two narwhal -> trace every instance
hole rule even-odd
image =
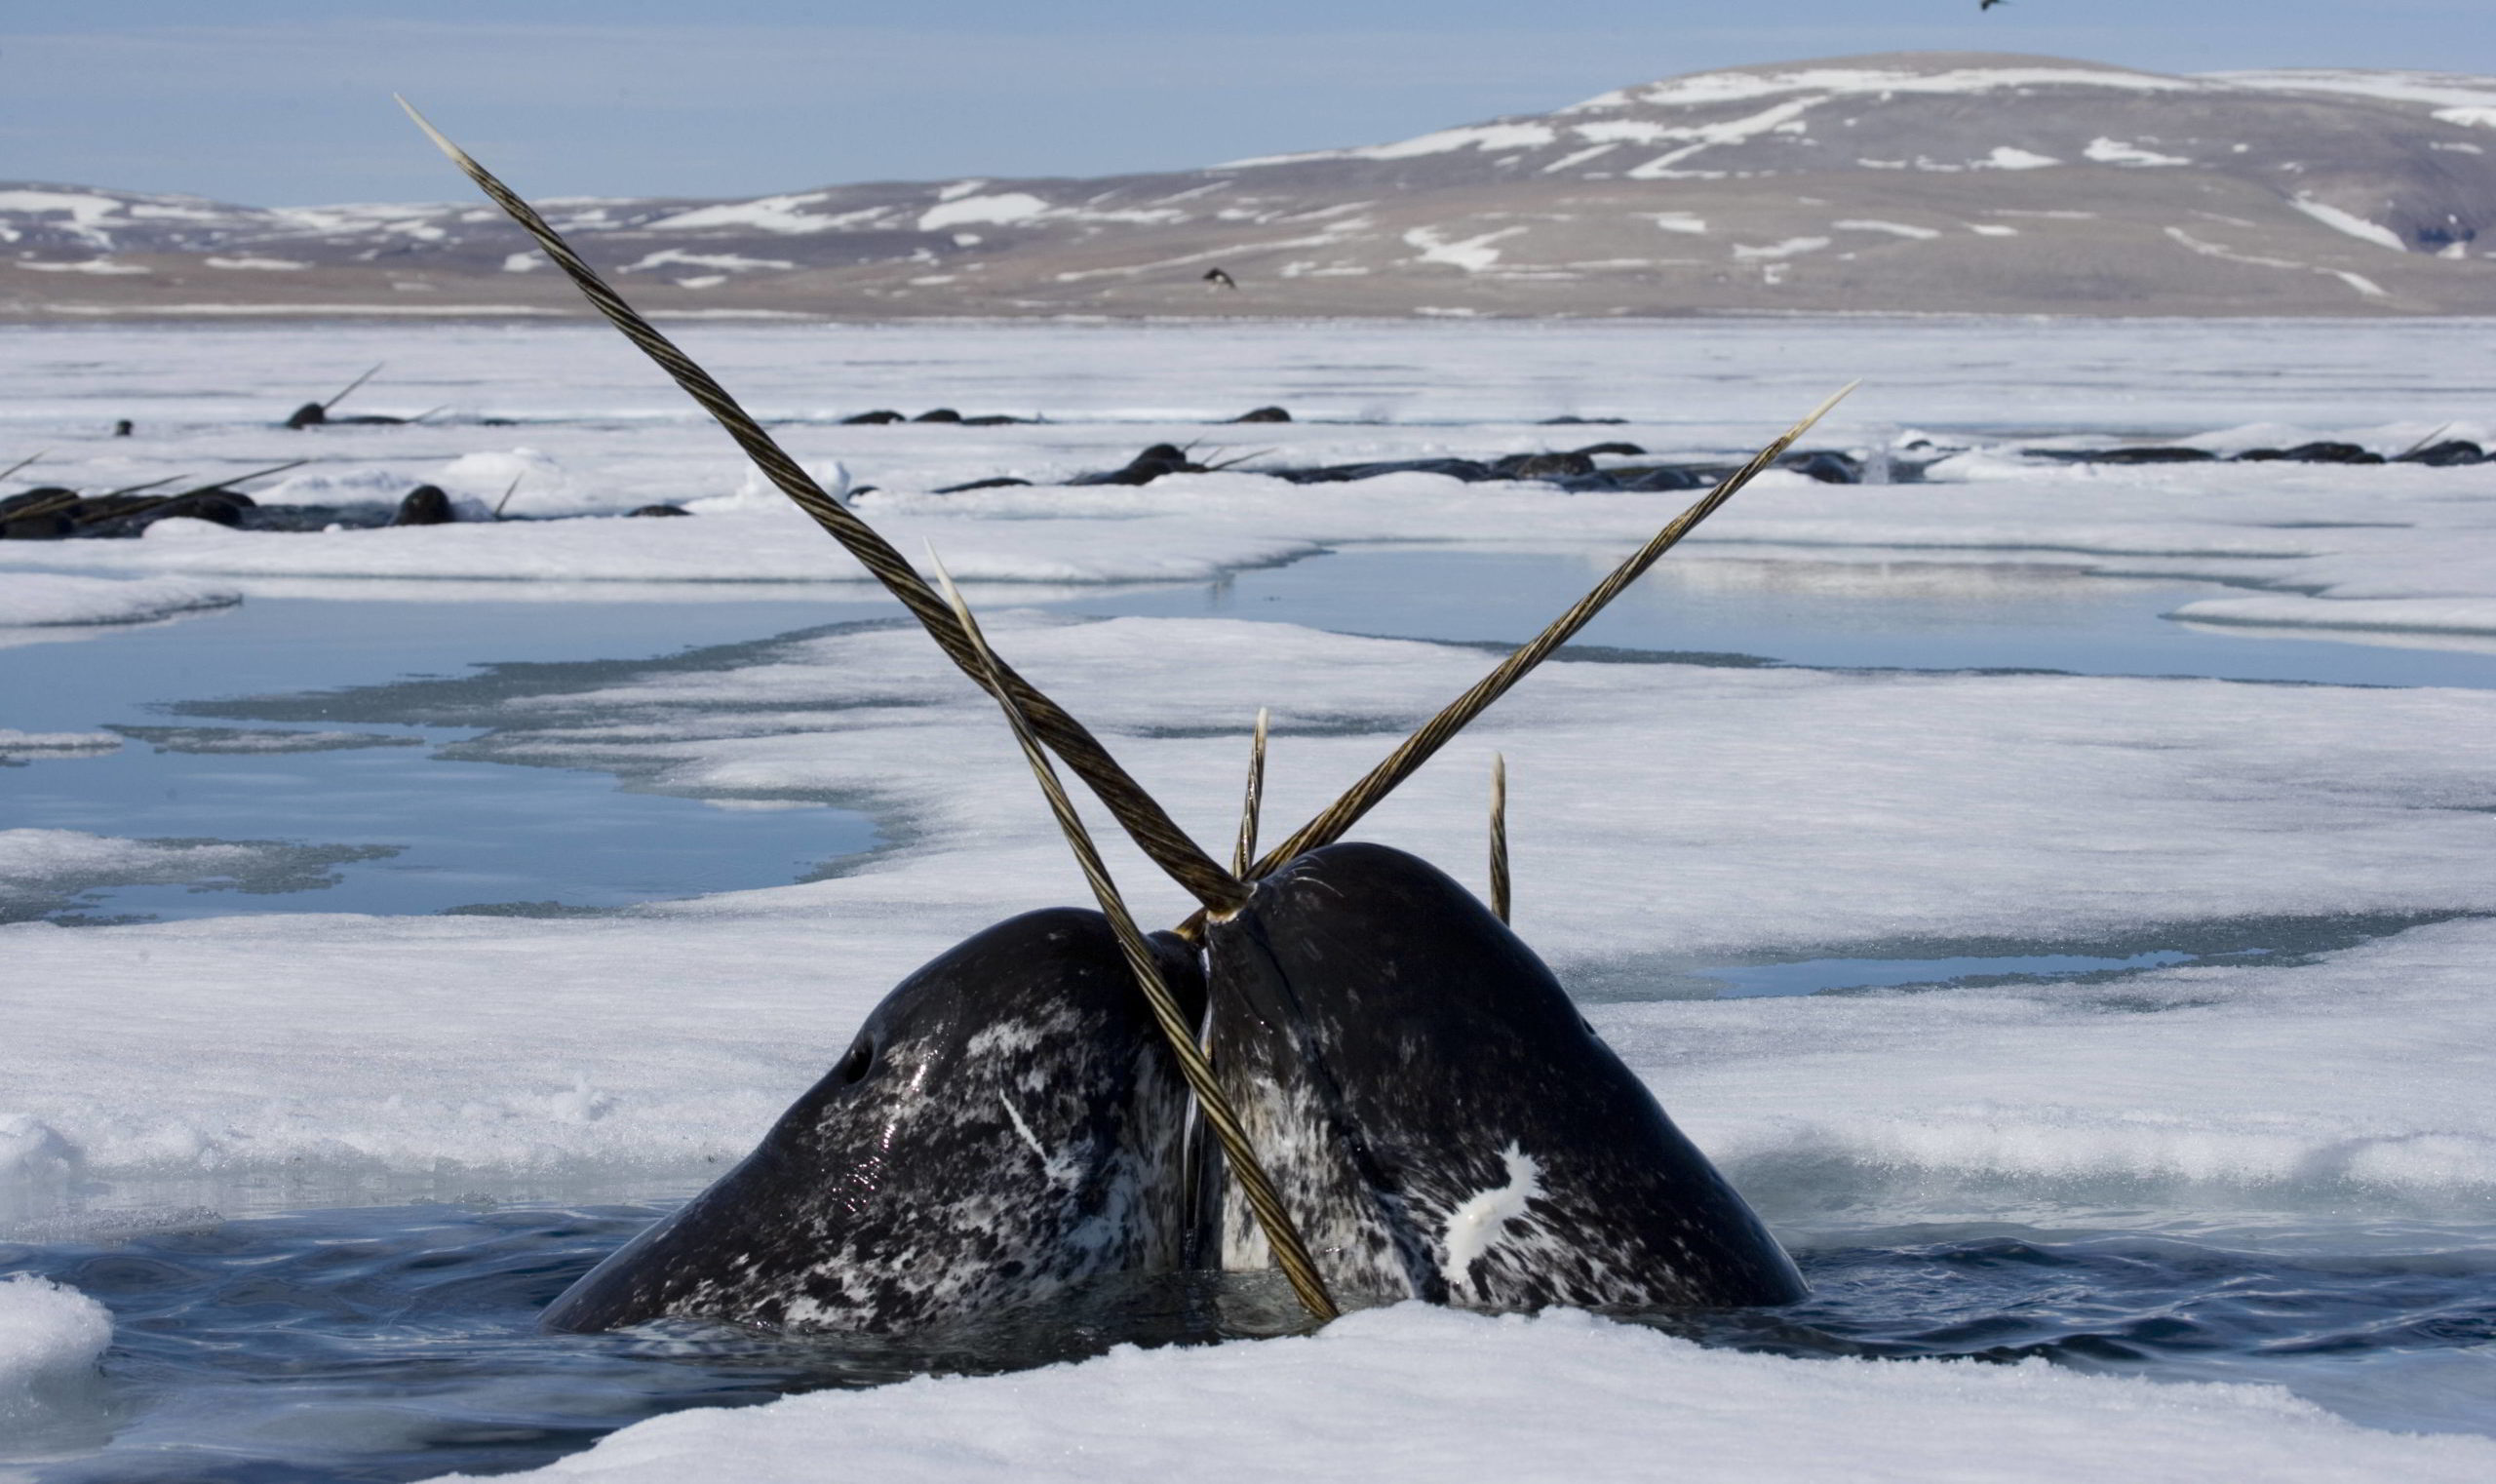
[[[949,582],[940,596],[883,537],[818,487],[714,379],[625,303],[523,199],[418,118],[447,155],[528,232],[602,312],[711,412],[771,481],[866,566],[1004,711],[1102,909],[1032,912],[988,928],[907,977],[868,1018],[848,1050],[730,1173],[581,1277],[544,1314],[550,1328],[598,1331],[672,1315],[796,1330],[906,1332],[1048,1299],[1105,1277],[1204,1266],[1245,1271],[1280,1267],[1312,1314],[1409,1298],[1502,1311],[1564,1305],[1628,1309],[1775,1305],[1801,1297],[1800,1274],[1759,1219],[1590,1028],[1548,969],[1493,910],[1424,860],[1382,845],[1341,841],[1351,825],[1813,425],[1834,397],[1672,522],[1544,631],[1424,725],[1318,817],[1253,861],[1256,786],[1228,870],[1198,848],[1087,729],[997,658]],[[1055,775],[1052,752],[1097,795],[1145,854],[1204,906],[1187,925],[1148,936],[1134,924]],[[1504,899],[1504,854],[1495,848],[1495,895]]]

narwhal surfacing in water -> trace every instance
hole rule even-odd
[[[1314,1315],[1332,1317],[1334,1291],[1367,1303],[1410,1297],[1502,1310],[1560,1304],[1644,1308],[1776,1304],[1799,1297],[1802,1280],[1763,1225],[1579,1015],[1547,969],[1489,910],[1426,863],[1382,846],[1338,843],[1346,829],[1816,421],[1835,397],[1663,528],[1573,608],[1431,720],[1317,818],[1245,870],[1225,870],[1195,845],[1085,728],[988,651],[965,608],[945,603],[873,528],[825,493],[707,373],[629,307],[526,203],[426,125],[453,162],[530,233],[602,312],[707,409],[776,485],[867,566],[1007,714],[1091,879],[1105,913],[1046,913],[998,924],[912,976],[871,1018],[859,1043],[733,1173],[584,1277],[547,1312],[550,1325],[596,1330],[674,1314],[794,1328],[903,1330],[1027,1302],[1108,1272],[1165,1270],[1198,1238],[1233,1269],[1281,1266]],[[1204,904],[1199,918],[1149,944],[1133,927],[1047,765],[1043,744],[1078,774],[1153,862]],[[1174,1163],[1187,1109],[1173,1062],[1218,1141],[1228,1180]],[[1044,1135],[1013,1096],[1015,1087],[1064,1115]],[[1183,1016],[1201,993],[1208,1065]],[[1189,1216],[1191,1179],[1224,1192]],[[878,1037],[896,1076],[875,1086]]]
[[[1207,927],[1212,996],[1209,1043],[1228,1092],[1285,1202],[1298,1216],[1330,1291],[1346,1302],[1424,1301],[1502,1310],[1557,1306],[1641,1309],[1781,1304],[1802,1296],[1801,1277],[1750,1208],[1667,1116],[1641,1080],[1601,1041],[1548,969],[1481,901],[1427,862],[1383,845],[1346,841],[1303,853],[1258,881],[1249,907]],[[1219,1241],[1226,1269],[1266,1267],[1263,1234],[1226,1209]]]
[[[1175,1270],[1185,1250],[1187,1090],[1158,1031],[1137,1003],[1134,983],[1101,914],[1056,908],[1017,917],[979,933],[911,975],[872,1013],[834,1069],[790,1108],[748,1158],[685,1206],[645,1230],[566,1290],[542,1317],[549,1328],[588,1332],[683,1314],[778,1329],[907,1331],[1050,1298],[1106,1274]],[[1164,978],[1195,1008],[1204,995],[1192,950],[1165,933],[1155,945]]]

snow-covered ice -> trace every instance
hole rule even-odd
[[[1959,427],[1970,451],[1931,467],[1928,486],[1830,487],[1780,474],[1762,481],[1675,559],[1882,557],[1903,549],[2211,578],[2263,593],[2262,623],[2496,633],[2496,467],[2254,465],[2045,466],[2016,454],[2083,427],[2233,451],[2337,439],[2391,456],[2437,437],[2496,445],[2496,421],[2436,387],[2488,374],[2484,339],[2455,321],[2369,327],[2361,336],[2258,323],[2218,338],[2200,326],[2023,326],[1945,322],[1814,324],[1807,355],[1778,328],[1197,327],[1145,349],[1127,329],[848,328],[827,371],[818,329],[709,331],[695,344],[748,400],[810,464],[839,459],[871,493],[861,507],[913,554],[931,539],[965,579],[1054,582],[1195,579],[1357,542],[1626,544],[1659,525],[1670,500],[1399,476],[1349,486],[1293,487],[1253,473],[1263,465],[1565,449],[1618,435],[1658,451],[1742,449],[1852,373],[1875,375],[1815,440],[1886,458],[1905,428]],[[7,409],[24,437],[63,440],[43,477],[103,487],[309,452],[316,462],[254,488],[267,503],[380,503],[432,481],[479,512],[506,498],[515,517],[612,516],[658,501],[695,509],[694,521],[567,520],[280,535],[169,520],[136,542],[15,543],[0,558],[0,623],[12,604],[58,609],[34,573],[182,576],[245,592],[289,579],[683,580],[858,583],[864,575],[775,497],[756,499],[742,460],[612,337],[568,329],[443,330],[416,337],[392,372],[454,406],[442,423],[272,436],[267,424],[294,395],[190,395],[197,381],[231,383],[222,363],[285,355],[294,384],[339,386],[409,336],[364,327],[326,337],[309,367],[301,340],[263,332],[115,329],[37,332]],[[1244,465],[1139,488],[1057,486],[1166,439]],[[939,402],[1061,420],[1020,427],[838,427],[823,419],[871,406]],[[149,368],[108,394],[81,381],[98,344]],[[1303,421],[1213,430],[1200,422],[1280,398]],[[1618,432],[1532,425],[1559,411],[1629,416]],[[930,489],[1002,474],[1039,487],[934,496]],[[91,589],[137,604],[183,601],[176,589]],[[142,421],[139,440],[104,439],[106,408]],[[2141,360],[2166,367],[2154,398],[2137,383]],[[391,393],[385,380],[357,393],[378,410]],[[1083,377],[1050,378],[1060,358],[1087,367]]]
[[[1593,1024],[1784,1234],[1806,1247],[1868,1229],[1987,1223],[2312,1234],[2368,1249],[2414,1222],[2458,1244],[2496,1228],[2496,995],[2495,690],[2234,683],[2209,679],[1561,662],[1538,672],[1361,829],[1477,879],[1489,755],[1508,756],[1520,929],[1582,996]],[[1683,501],[1407,475],[1300,488],[1240,468],[1129,488],[1055,484],[1164,440],[1311,463],[1636,443],[1664,453],[1740,450],[1858,371],[1879,377],[1814,442],[1928,467],[1923,482],[1832,486],[1773,474],[1669,560],[1700,590],[1833,579],[1956,595],[2047,570],[2208,582],[2176,615],[2217,630],[2456,644],[2496,633],[2496,465],[2057,464],[2023,452],[2143,440],[2232,452],[2335,438],[2392,455],[2440,437],[2496,442],[2478,396],[2496,364],[2479,326],[2128,326],[1958,322],[1623,326],[708,329],[686,338],[810,465],[873,488],[854,506],[909,553],[930,541],[977,594],[1001,652],[1090,724],[1200,840],[1228,839],[1251,717],[1273,709],[1268,827],[1304,818],[1489,663],[1480,649],[1216,616],[1090,618],[1015,608],[1106,582],[1209,579],[1345,547],[1564,553],[1593,577]],[[479,728],[462,757],[582,770],[738,807],[834,803],[874,815],[881,841],[828,879],[582,918],[269,914],[111,927],[0,925],[0,1205],[190,1199],[236,1208],[398,1195],[682,1189],[742,1152],[915,964],[1006,914],[1083,896],[998,718],[915,630],[868,625],[555,681],[506,675],[445,719],[395,712],[388,688],[341,695],[320,736],[417,722]],[[819,1472],[827,1456],[899,1479],[1219,1474],[1992,1478],[2321,1479],[2486,1477],[2496,1444],[2360,1429],[2270,1387],[2150,1386],[2050,1368],[1737,1355],[1576,1314],[1501,1320],[1405,1308],[1360,1314],[1312,1338],[1112,1354],[1003,1378],[932,1380],[645,1423],[548,1471],[550,1477],[678,1478],[728,1457],[756,1480]],[[324,331],[40,330],[0,376],[0,432],[48,455],[43,480],[92,488],[316,459],[255,492],[274,504],[377,504],[422,479],[532,521],[280,535],[169,521],[141,539],[0,547],[0,624],[92,625],[271,596],[590,599],[861,592],[857,570],[602,331],[365,327]],[[226,885],[332,864],[282,843],[0,827],[0,915],[117,880]],[[1705,966],[1842,956],[2128,955],[2223,939],[2251,948],[2115,977],[1791,997],[1705,998]],[[383,359],[359,407],[454,410],[427,424],[286,433],[274,418]],[[0,748],[65,774],[121,738],[51,717]],[[938,406],[1051,416],[1040,425],[838,427],[851,410]],[[1189,905],[1118,841],[1104,840],[1145,917],[1174,921]],[[1271,401],[1303,420],[1245,429],[1203,424]],[[1000,473],[1035,485],[938,496],[936,487]],[[0,1289],[0,1350],[30,1303]],[[1633,419],[1605,428],[1535,426],[1560,412]],[[621,519],[664,499],[692,519]]]
[[[0,760],[22,761],[32,758],[52,758],[91,756],[117,751],[122,744],[121,737],[106,732],[34,732],[17,728],[0,727]]]
[[[187,611],[221,606],[241,601],[241,594],[230,586],[173,578],[116,579],[45,572],[0,571],[0,635],[20,628],[141,622]]]
[[[894,822],[895,842],[838,879],[589,921],[264,916],[96,932],[32,923],[0,930],[20,987],[1,992],[21,1051],[10,1109],[44,1118],[96,1169],[129,1176],[393,1168],[432,1158],[517,1175],[593,1169],[679,1174],[739,1150],[816,1074],[878,996],[917,961],[1005,914],[1074,898],[1081,888],[995,720],[916,632],[888,629],[789,643],[732,670],[665,670],[604,689],[507,699],[484,754],[513,762],[610,768],[663,790],[744,799],[841,801]],[[1566,663],[1544,669],[1363,829],[1454,866],[1474,859],[1488,752],[1509,755],[1521,929],[1567,974],[1600,986],[1651,963],[1845,950],[1892,940],[2085,942],[2242,918],[2474,914],[2496,910],[2496,787],[2468,739],[2496,733],[2496,694],[2076,677],[1891,675]],[[1819,1154],[1870,1172],[1904,1165],[2096,1178],[2108,1159],[2264,1186],[2303,1169],[2330,1192],[2353,1160],[2400,1188],[2496,1191],[2496,1124],[2476,1093],[2484,1066],[2425,1059],[2395,1083],[2300,1085],[2297,1067],[2331,1064],[2371,1024],[2441,1036],[2482,1013],[2451,988],[2333,990],[2371,961],[2359,952],[2297,970],[2169,970],[2145,982],[2244,986],[2264,1033],[2237,1079],[2204,1085],[2217,1049],[2206,1007],[2138,1017],[2124,1078],[2047,1076],[1935,1143],[1921,1081],[1895,1082],[1894,1054],[1965,1024],[2098,1024],[2087,996],[1833,1001],[1603,1007],[1668,1105],[1735,1162]],[[1001,651],[1092,725],[1201,839],[1225,829],[1248,718],[1269,704],[1278,729],[1268,794],[1273,818],[1303,818],[1486,664],[1478,650],[1214,620],[1040,621],[994,615]],[[177,847],[17,831],[28,891],[75,875],[181,870]],[[1840,1056],[1861,1074],[1775,1080],[1736,1117],[1691,1094],[1705,1044],[1739,1054],[1722,1097],[1752,1076],[1753,1057]],[[1120,874],[1142,912],[1175,921],[1190,904],[1123,852]],[[518,999],[491,989],[510,962],[542,962]],[[489,1037],[458,1008],[493,996]],[[2360,1152],[2424,1140],[2409,1162]],[[1837,1027],[1864,1015],[1901,1040]],[[2130,1121],[2098,1099],[2120,1085]],[[98,1057],[127,1074],[97,1083]]]
[[[144,883],[184,884],[197,891],[302,884],[306,870],[317,875],[338,861],[390,854],[386,848],[303,846],[281,841],[115,839],[65,829],[0,829],[0,924],[38,913],[98,887]],[[48,753],[25,750],[16,757],[73,756],[88,750],[61,748]],[[10,756],[5,738],[0,736],[0,757]]]
[[[1313,1337],[1188,1349],[1119,1349],[1094,1361],[1000,1378],[927,1378],[870,1391],[818,1393],[750,1410],[685,1412],[637,1425],[585,1453],[517,1478],[671,1484],[734,1459],[738,1478],[760,1484],[821,1479],[829,1458],[858,1476],[889,1481],[1143,1481],[1205,1475],[1229,1480],[1427,1479],[1784,1481],[1869,1480],[2173,1481],[2476,1480],[2496,1466],[2496,1441],[2368,1434],[2271,1386],[2164,1386],[2073,1375],[2042,1364],[1899,1363],[1735,1356],[1578,1313],[1491,1318],[1408,1306],[1350,1316]]]
[[[22,1274],[0,1279],[0,1427],[18,1428],[96,1389],[98,1364],[111,1339],[112,1321],[105,1307],[89,1296],[37,1277]],[[0,1150],[12,1140],[6,1120],[0,1120]]]

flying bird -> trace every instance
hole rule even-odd
[[[1223,268],[1217,267],[1209,268],[1202,276],[1202,281],[1216,288],[1238,289],[1235,281]]]
[[[1980,0],[1979,8],[1980,12],[1989,10],[2000,4],[2004,3],[2004,0]]]

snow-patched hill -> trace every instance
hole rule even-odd
[[[1239,161],[1190,172],[1087,179],[973,179],[836,186],[747,200],[549,200],[549,215],[654,308],[822,314],[1647,314],[1718,309],[2040,311],[2085,313],[2486,313],[2496,304],[2496,78],[2410,72],[2309,70],[2173,76],[2057,59],[1979,54],[1897,54],[1704,72],[1621,90],[1550,112],[1454,128],[1390,143]],[[27,315],[338,308],[429,314],[497,309],[574,312],[570,293],[512,226],[481,203],[269,209],[65,186],[0,184],[0,313]],[[1218,265],[1238,282],[1237,293],[1203,280]]]

